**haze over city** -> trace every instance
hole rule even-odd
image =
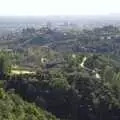
[[[120,12],[120,6],[119,8],[120,1],[118,0],[0,0],[0,16],[40,16],[57,15],[107,15],[112,13],[119,14]]]

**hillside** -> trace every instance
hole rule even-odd
[[[55,117],[41,109],[41,108],[36,107],[34,104],[31,104],[22,100],[19,96],[9,92],[10,93],[5,92],[1,87],[0,90],[0,120],[58,120]]]
[[[106,119],[113,120],[119,120],[120,116],[119,114],[120,104],[120,95],[119,97],[120,89],[120,65],[118,61],[110,56],[94,54],[90,54],[65,54],[64,58],[64,62],[60,63],[49,63],[49,67],[42,68],[34,74],[10,74],[3,76],[4,82],[4,87],[6,91],[10,91],[14,92],[19,95],[26,101],[31,103],[35,103],[38,107],[42,108],[51,113],[62,120],[80,120],[81,117],[84,120],[90,120],[94,118],[94,120],[101,120],[99,119],[106,120]]]
[[[9,48],[15,50],[22,50],[35,46],[43,47],[43,46],[51,49],[55,51],[62,52],[80,52],[99,53],[107,53],[119,55],[120,39],[120,32],[119,27],[109,26],[103,26],[105,27],[98,28],[94,28],[90,30],[84,29],[83,30],[74,28],[73,29],[63,30],[65,29],[60,30],[48,28],[49,27],[44,27],[39,29],[31,28],[23,29],[23,31],[22,32],[18,34],[19,33],[8,35],[8,37],[6,38],[3,39],[5,40],[0,40],[0,48]]]
[[[48,113],[51,113],[61,120],[120,120],[120,62],[119,51],[120,43],[119,45],[120,32],[119,28],[112,26],[104,26],[106,27],[97,28],[89,30],[78,30],[74,29],[62,30],[58,30],[47,28],[36,29],[32,28],[23,29],[21,33],[10,36],[8,40],[1,40],[0,49],[1,47],[0,56],[0,80],[4,83],[2,87],[6,90],[1,89],[1,99],[2,103],[4,109],[0,108],[1,111],[5,111],[8,118],[13,116],[13,120],[17,119],[15,115],[18,113],[18,109],[21,109],[20,113],[24,120],[29,120],[29,116],[34,120],[53,120],[57,118]],[[9,109],[9,104],[13,105]],[[4,116],[3,113],[1,112],[2,116]],[[15,113],[14,113],[13,109],[15,109]]]

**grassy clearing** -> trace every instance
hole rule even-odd
[[[22,74],[35,74],[36,72],[25,68],[21,68],[17,66],[13,66],[15,67],[12,67],[11,74],[19,74],[17,75]]]
[[[35,72],[33,71],[21,70],[11,70],[11,74],[35,74]]]

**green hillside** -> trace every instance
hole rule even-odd
[[[20,97],[12,93],[9,93],[5,92],[1,87],[0,92],[0,120],[56,120],[56,118],[50,114],[41,109],[37,107],[33,104],[31,104],[22,100]]]

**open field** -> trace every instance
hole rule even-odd
[[[11,74],[35,74],[36,72],[24,70],[11,70]]]
[[[13,66],[11,72],[11,74],[19,74],[17,75],[22,74],[35,74],[36,72],[29,69],[20,67],[18,66]]]

